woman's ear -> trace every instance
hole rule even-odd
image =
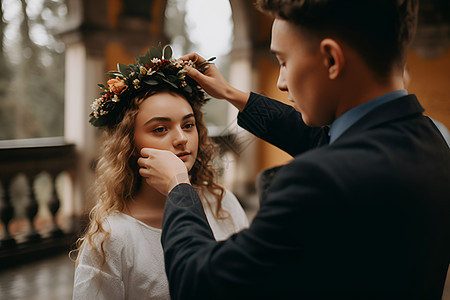
[[[333,39],[329,38],[325,38],[327,39],[322,40],[320,44],[320,49],[323,59],[324,66],[328,69],[329,79],[333,80],[337,78],[341,73],[344,66],[344,55],[342,47]]]

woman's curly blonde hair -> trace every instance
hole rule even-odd
[[[132,200],[142,184],[142,178],[139,174],[137,160],[140,156],[135,146],[134,135],[135,120],[138,113],[140,104],[146,99],[157,92],[151,90],[141,97],[135,98],[124,113],[122,120],[113,127],[105,129],[105,136],[99,160],[96,167],[96,181],[94,189],[94,194],[97,199],[96,203],[89,214],[89,223],[84,233],[76,242],[76,249],[70,253],[77,253],[76,265],[81,251],[88,242],[93,249],[97,249],[94,238],[100,237],[100,252],[102,256],[102,266],[105,262],[104,242],[109,238],[110,233],[101,226],[103,222],[113,212],[121,212],[125,209],[128,202]],[[198,154],[195,162],[189,173],[191,182],[198,192],[206,191],[214,195],[217,201],[215,205],[214,215],[218,218],[223,219],[229,217],[229,213],[222,209],[222,200],[224,193],[224,188],[216,183],[216,173],[212,166],[212,161],[216,153],[216,147],[209,138],[206,126],[203,120],[203,114],[198,103],[188,101],[193,109],[199,138],[198,143]],[[207,202],[211,209],[213,204]]]

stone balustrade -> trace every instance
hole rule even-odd
[[[1,185],[0,212],[0,268],[9,264],[28,259],[39,252],[43,253],[56,245],[61,245],[61,240],[73,239],[74,232],[64,232],[58,224],[56,219],[61,203],[56,183],[58,176],[65,172],[72,181],[77,157],[74,144],[66,144],[61,136],[55,138],[45,138],[21,140],[12,140],[0,141],[0,181]],[[44,231],[35,226],[36,217],[43,204],[37,201],[36,192],[36,177],[45,174],[51,179],[51,191],[49,199],[45,202],[46,208],[50,213],[51,225],[46,227]],[[28,195],[24,199],[16,199],[12,193],[12,184],[19,176],[26,177],[20,189]],[[16,228],[13,232],[10,228]]]

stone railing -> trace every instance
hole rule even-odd
[[[63,173],[69,174],[69,179],[73,177],[77,157],[74,144],[65,144],[63,137],[48,138],[0,141],[0,179],[1,187],[0,210],[0,268],[10,265],[29,260],[42,255],[57,247],[66,247],[69,240],[73,240],[74,232],[68,232],[61,229],[57,221],[58,211],[61,205],[60,197],[56,185],[57,177]],[[40,203],[36,196],[36,177],[45,174],[51,183],[51,191],[45,204]],[[40,229],[36,218],[42,205],[48,206],[44,209],[50,212],[49,221],[50,225]],[[28,195],[15,199],[12,186],[18,177],[22,177],[22,185],[19,189]]]

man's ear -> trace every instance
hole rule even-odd
[[[324,65],[328,70],[329,75],[329,79],[333,80],[337,78],[341,73],[344,66],[344,55],[342,47],[334,40],[330,38],[325,38],[327,39],[322,40],[320,44],[320,50],[323,57],[323,61]]]

